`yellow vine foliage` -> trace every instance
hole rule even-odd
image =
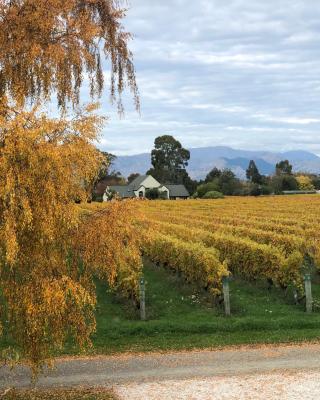
[[[223,262],[227,262],[231,272],[250,279],[268,278],[283,285],[294,282],[296,286],[300,288],[302,284],[302,277],[299,273],[303,261],[301,253],[297,252],[292,252],[287,259],[281,248],[274,247],[265,244],[261,244],[247,238],[242,238],[220,232],[213,233],[200,229],[190,228],[182,224],[174,224],[169,222],[157,221],[150,221],[149,224],[155,226],[156,230],[164,235],[171,235],[176,237],[183,242],[190,242],[188,246],[195,246],[195,243],[200,243],[208,248],[216,250],[219,255],[219,259]],[[152,239],[157,242],[158,238],[156,234]]]
[[[282,287],[293,286],[303,293],[303,275],[305,271],[313,267],[319,268],[320,262],[320,238],[317,226],[320,221],[319,209],[320,203],[320,196],[312,195],[310,196],[288,196],[253,198],[226,198],[220,201],[191,200],[184,202],[145,202],[142,207],[145,213],[145,219],[144,226],[153,229],[157,234],[151,235],[147,240],[157,242],[159,234],[173,236],[180,241],[193,245],[197,243],[218,251],[220,261],[227,261],[228,267],[231,272],[249,279],[268,279]]]
[[[139,101],[132,56],[127,44],[131,35],[124,31],[121,21],[125,15],[125,11],[121,6],[122,0],[13,0],[0,0],[0,98],[8,97],[21,104],[26,100],[48,100],[54,91],[57,95],[59,106],[65,108],[67,102],[78,105],[80,91],[85,73],[89,79],[91,96],[100,96],[104,85],[104,77],[101,54],[107,58],[111,70],[110,81],[110,92],[112,101],[118,98],[119,111],[122,111],[121,95],[127,83],[133,93],[136,106],[139,107]]]
[[[5,325],[4,330],[15,343],[15,348],[35,366],[48,357],[58,348],[62,346],[67,335],[72,335],[80,346],[89,343],[89,338],[95,327],[94,313],[95,296],[91,277],[80,273],[78,265],[69,261],[73,234],[78,228],[79,218],[74,199],[87,199],[86,183],[93,179],[98,170],[100,162],[100,154],[92,143],[96,138],[102,122],[101,118],[85,112],[70,121],[63,119],[51,119],[34,111],[15,111],[0,117],[0,283],[2,299],[1,318]]]
[[[166,267],[182,274],[188,282],[197,284],[200,287],[205,288],[208,292],[214,296],[220,295],[222,291],[222,278],[229,275],[227,263],[219,261],[219,252],[215,249],[209,249],[199,243],[195,243],[187,242],[169,234],[155,233],[152,240],[147,240],[144,244],[144,250],[146,255],[151,258],[154,262],[163,264]]]

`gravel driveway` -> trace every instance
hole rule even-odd
[[[295,400],[299,399],[304,400],[319,400],[320,396],[320,372],[292,372],[260,374],[229,376],[218,376],[211,378],[189,380],[152,382],[136,384],[128,384],[117,387],[115,391],[121,400],[212,400]]]
[[[106,357],[57,359],[57,369],[40,378],[37,387],[46,387],[76,386],[81,385],[114,387],[121,399],[165,400],[220,399],[320,399],[320,344],[312,344],[297,346],[274,346],[244,347],[210,351],[200,351],[169,353],[129,354]],[[5,388],[10,386],[25,387],[29,385],[29,370],[25,367],[21,366],[12,372],[6,368],[0,369],[0,387]]]

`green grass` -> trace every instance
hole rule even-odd
[[[96,314],[97,324],[97,331],[93,338],[93,348],[87,351],[91,354],[109,354],[130,351],[158,351],[209,348],[233,345],[309,341],[320,339],[320,276],[314,276],[312,288],[316,306],[314,312],[308,315],[304,311],[304,305],[295,305],[291,291],[286,292],[274,287],[268,290],[267,284],[262,282],[252,283],[236,279],[230,282],[231,307],[232,317],[224,317],[223,304],[215,305],[205,291],[200,290],[188,284],[176,275],[146,261],[144,271],[146,283],[146,305],[147,321],[140,321],[139,312],[130,303],[118,298],[101,283],[97,284],[98,305]],[[79,354],[79,351],[68,344],[61,354]],[[1,348],[11,343],[2,341]]]
[[[223,305],[214,305],[206,292],[198,290],[185,282],[174,274],[147,262],[145,266],[146,292],[146,303],[147,321],[139,321],[139,312],[107,291],[106,287],[100,284],[98,286],[97,332],[93,339],[95,353],[110,353],[128,351],[174,350],[198,348],[206,348],[230,345],[262,343],[293,342],[318,339],[320,335],[320,312],[318,308],[312,315],[305,314],[303,304],[296,306],[293,301],[292,293],[283,291],[274,287],[269,290],[266,284],[260,282],[256,283],[249,283],[237,279],[230,283],[232,317],[225,317],[223,311]],[[318,304],[320,299],[320,284],[313,284],[313,294]]]

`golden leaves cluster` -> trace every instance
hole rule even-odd
[[[112,202],[105,207],[85,213],[80,212],[75,200],[86,202],[89,196],[88,191],[98,172],[104,155],[96,149],[93,143],[97,136],[103,120],[91,113],[95,110],[90,107],[71,120],[61,118],[51,119],[35,110],[28,112],[15,110],[0,119],[0,213],[0,285],[2,292],[1,318],[4,323],[4,332],[13,343],[20,356],[28,359],[35,372],[42,362],[48,359],[70,339],[81,349],[91,344],[90,337],[95,330],[95,314],[96,297],[94,277],[105,280],[111,288],[136,301],[138,296],[138,283],[142,268],[141,253],[141,237],[136,222],[139,218],[135,201]]]
[[[113,201],[93,212],[82,214],[82,221],[74,238],[74,253],[84,262],[84,268],[88,268],[97,277],[108,282],[109,286],[126,297],[137,301],[138,297],[138,284],[142,271],[141,249],[142,243],[142,236],[139,230],[138,222],[142,218],[138,209],[137,204],[140,200],[128,200],[123,202]],[[92,210],[92,206],[86,209]]]
[[[136,107],[140,108],[132,56],[128,46],[130,35],[124,31],[121,21],[126,14],[119,0],[0,0],[0,256],[1,319],[4,323],[4,332],[22,356],[30,360],[35,367],[62,345],[67,337],[73,337],[80,346],[89,342],[90,335],[95,329],[94,311],[95,295],[93,276],[100,269],[112,284],[135,296],[137,272],[141,266],[136,240],[129,227],[118,224],[125,220],[124,211],[115,209],[108,214],[109,223],[115,224],[114,229],[96,216],[91,221],[100,241],[91,241],[85,225],[80,223],[75,201],[85,201],[104,159],[94,146],[103,120],[94,115],[95,105],[77,111],[84,79],[88,79],[91,98],[101,96],[104,85],[105,71],[109,71],[111,101],[118,101],[119,112],[123,111],[121,97],[126,85],[131,89]],[[40,113],[36,108],[30,110],[29,104],[36,104],[44,108],[55,93],[62,116],[56,119]],[[75,245],[74,238],[78,237],[78,244],[83,243],[80,230],[87,241],[81,249]],[[94,261],[94,251],[98,254],[98,243],[107,247]],[[66,117],[68,105],[72,105],[74,116],[71,120]],[[101,239],[99,232],[108,236]],[[103,65],[103,59],[107,59],[107,65]],[[121,229],[125,234],[121,240]],[[115,253],[110,250],[114,244]],[[133,268],[128,273],[128,265]],[[120,213],[118,222],[116,212]]]
[[[95,328],[94,311],[95,297],[91,279],[80,272],[78,264],[70,262],[70,253],[73,244],[72,237],[78,226],[78,214],[74,199],[86,200],[87,196],[87,183],[94,179],[99,167],[100,154],[93,144],[101,124],[101,119],[85,112],[71,121],[66,119],[51,119],[35,110],[29,112],[15,110],[0,119],[0,283],[3,298],[1,312],[2,319],[5,323],[4,331],[13,341],[23,357],[28,358],[35,365],[63,345],[67,335],[73,336],[80,346],[89,342],[89,337]]]
[[[121,7],[121,1],[113,0],[48,0],[44,1],[34,0],[0,0],[0,98],[6,96],[21,104],[27,99],[38,100],[48,100],[54,91],[57,95],[57,99],[60,107],[65,108],[67,101],[76,106],[79,102],[80,91],[85,75],[89,78],[90,92],[91,96],[100,96],[104,85],[104,70],[102,54],[108,59],[108,67],[111,71],[110,78],[110,92],[112,101],[118,98],[118,108],[122,111],[121,95],[127,83],[132,91],[137,109],[139,105],[138,93],[135,77],[135,72],[132,60],[132,55],[127,45],[130,35],[124,31],[121,21],[126,12]]]

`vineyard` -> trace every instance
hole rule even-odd
[[[266,280],[269,284],[285,289],[290,287],[303,298],[304,290],[304,275],[317,269],[320,258],[320,235],[318,227],[320,220],[320,196],[312,195],[297,197],[231,198],[213,201],[209,200],[169,201],[134,201],[138,217],[134,223],[141,236],[142,251],[153,262],[179,274],[188,282],[193,283],[206,290],[215,298],[221,295],[223,277],[238,276],[249,281]],[[105,203],[82,206],[82,211],[100,211],[111,206]],[[135,277],[137,281],[142,272],[138,267]]]
[[[292,287],[302,294],[304,274],[316,268],[319,260],[320,243],[319,222],[320,196],[304,196],[300,197],[251,198],[231,198],[213,201],[195,200],[183,202],[144,202],[142,206],[145,216],[145,227],[153,231],[145,245],[145,252],[153,260],[184,274],[186,279],[196,281],[214,294],[219,294],[221,290],[221,277],[231,275],[237,275],[249,280],[266,279],[269,283],[285,288]]]
[[[319,337],[320,311],[319,241],[320,195],[251,198],[233,197],[218,200],[152,201],[133,200],[120,202],[79,204],[79,211],[83,216],[83,227],[91,225],[82,232],[80,228],[77,241],[86,265],[94,262],[98,279],[96,288],[98,301],[96,313],[97,331],[93,338],[94,351],[101,353],[130,350],[181,349],[240,343],[257,343],[311,340]],[[304,279],[307,273],[312,275],[313,314],[306,314],[305,284]],[[145,281],[146,321],[140,321],[139,298],[139,281],[143,276]],[[230,286],[231,318],[225,318],[223,283],[227,276]],[[114,275],[108,272],[110,266],[103,265],[104,252],[110,252],[109,258],[115,260]],[[83,253],[88,241],[93,243],[95,253]],[[123,253],[121,240],[127,242],[127,251]],[[136,251],[140,247],[141,255]]]

